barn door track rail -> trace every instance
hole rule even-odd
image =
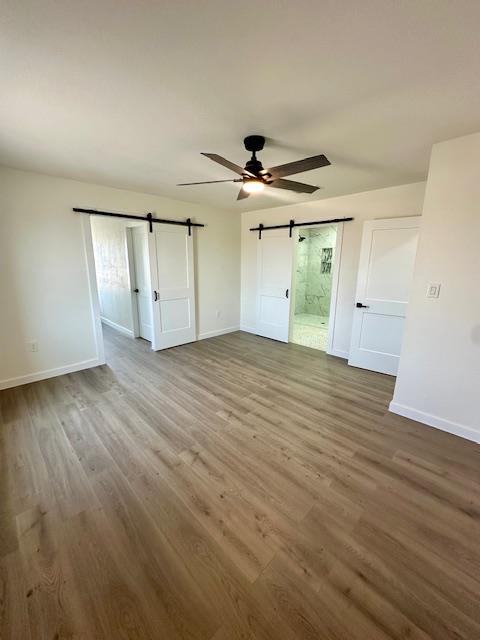
[[[149,223],[149,231],[153,233],[153,223],[167,224],[188,227],[188,234],[191,235],[192,227],[204,227],[204,224],[192,222],[190,218],[187,218],[186,221],[169,220],[165,219],[154,218],[152,213],[147,213],[146,216],[141,216],[112,212],[102,211],[94,209],[89,209],[74,207],[73,212],[112,217],[145,221]]]
[[[294,220],[290,220],[288,224],[266,226],[260,223],[257,227],[250,228],[250,231],[258,231],[258,236],[260,240],[262,236],[262,232],[273,229],[280,229],[284,228],[289,229],[289,237],[292,237],[292,231],[294,227],[314,226],[352,221],[355,219],[352,217],[344,217],[346,218],[341,218],[317,221],[309,222],[295,222]]]

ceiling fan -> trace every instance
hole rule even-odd
[[[216,154],[208,153],[201,154],[231,170],[241,177],[234,179],[187,183],[182,183],[176,186],[184,186],[231,182],[243,183],[236,200],[246,199],[250,194],[262,191],[265,186],[293,191],[299,193],[314,193],[319,187],[306,184],[295,181],[282,179],[287,176],[330,165],[329,160],[323,154],[265,169],[257,158],[256,153],[264,148],[265,138],[259,135],[249,135],[244,140],[244,144],[247,151],[252,152],[252,157],[246,164],[244,168]]]

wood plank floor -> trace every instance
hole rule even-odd
[[[106,329],[108,365],[1,392],[0,473],[0,637],[4,640],[116,639],[154,640],[286,640],[359,639],[472,640],[480,638],[480,447],[386,412],[393,388],[392,378],[350,368],[342,361],[304,347],[280,344],[244,333],[232,334],[153,354],[142,340],[134,341]]]

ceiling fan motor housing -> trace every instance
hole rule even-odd
[[[247,162],[245,166],[246,171],[247,171],[256,176],[263,177],[264,172],[262,163],[258,160],[255,158],[253,158]]]

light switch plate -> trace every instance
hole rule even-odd
[[[427,289],[427,298],[439,298],[441,285],[440,283],[429,283]]]

